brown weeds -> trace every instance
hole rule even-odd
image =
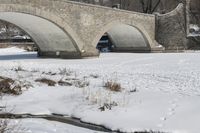
[[[12,79],[0,76],[0,94],[7,94],[18,95],[22,94],[22,87],[19,85],[15,85],[14,83],[16,82]]]
[[[55,86],[56,84],[56,82],[52,80],[46,78],[42,78],[40,79],[36,79],[35,82],[38,82],[46,84],[49,86]]]
[[[122,89],[121,84],[114,81],[107,81],[104,86],[105,87],[109,90],[116,92],[120,92]]]

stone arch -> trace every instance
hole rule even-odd
[[[54,23],[51,22],[43,18],[28,14],[12,12],[1,12],[0,15],[0,19],[7,22],[11,23],[15,25],[26,32],[32,39],[38,47],[39,49],[38,55],[41,56],[55,57],[68,58],[79,58],[81,57],[80,52],[74,41],[69,34],[64,31]]]
[[[111,41],[115,43],[114,45],[117,45],[118,49],[117,47],[116,51],[144,51],[150,51],[152,46],[154,46],[154,42],[152,42],[152,40],[149,35],[143,27],[138,24],[133,24],[123,23],[118,21],[114,21],[104,26],[103,27],[95,38],[92,44],[93,44],[93,46],[97,45],[98,41],[99,41],[103,34],[107,32],[109,37],[110,37]],[[120,40],[125,40],[123,39],[130,39],[124,44],[127,46],[123,47]],[[120,31],[124,32],[121,34],[116,34],[117,32],[119,33]],[[121,35],[125,33],[127,35],[124,37]],[[138,40],[138,39],[142,39],[143,40]],[[141,47],[138,45],[142,45]],[[132,39],[129,38],[132,37]],[[135,45],[134,43],[135,41]],[[137,40],[134,40],[135,39]]]
[[[57,12],[55,11],[54,6],[58,4],[56,1],[50,0],[40,0],[36,2],[34,1],[18,0],[20,1],[0,1],[0,14],[6,12],[20,13],[32,15],[36,17],[39,17],[52,23],[65,32],[69,38],[73,41],[75,48],[76,46],[77,52],[73,54],[72,53],[60,52],[63,54],[59,57],[66,58],[81,58],[82,56],[84,44],[82,40],[81,40],[79,36],[75,31],[75,30],[71,28],[71,23],[69,23],[64,19],[62,15],[58,14],[60,13],[59,11]],[[69,56],[69,54],[72,54],[72,56]],[[64,10],[61,10],[61,14],[62,12]],[[65,4],[61,4],[59,5],[63,5]],[[43,52],[44,56],[47,56],[44,54]],[[56,52],[52,53],[55,54],[55,53]],[[50,56],[48,55],[47,55],[48,57]]]
[[[164,49],[155,41],[155,15],[150,15],[134,12],[125,11],[121,10],[115,10],[111,8],[97,6],[67,1],[65,0],[0,0],[0,12],[13,12],[29,14],[31,15],[40,17],[48,21],[53,23],[59,27],[69,34],[67,35],[74,39],[73,40],[77,46],[77,50],[81,57],[97,56],[99,54],[95,47],[101,36],[113,26],[113,24],[124,24],[129,25],[134,27],[140,31],[148,41],[152,51],[161,51]],[[112,18],[109,16],[113,16]]]

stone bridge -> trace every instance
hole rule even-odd
[[[5,21],[11,23],[15,25],[27,33],[32,39],[38,47],[39,49],[38,55],[45,57],[74,58],[78,58],[94,56],[99,56],[99,51],[95,48],[103,34],[107,33],[118,51],[156,51],[164,49],[155,41],[155,16],[134,12],[126,11],[93,5],[85,4],[63,0],[0,0],[0,20]]]

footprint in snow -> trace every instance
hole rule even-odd
[[[164,122],[175,114],[176,110],[176,109],[178,106],[177,102],[180,100],[177,98],[176,98],[169,102],[170,104],[170,109],[169,107],[165,116],[161,117],[160,118],[161,123],[157,124],[157,128],[158,126],[160,128],[164,126]]]

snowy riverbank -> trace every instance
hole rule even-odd
[[[4,96],[0,103],[2,105],[7,105],[8,110],[13,108],[15,113],[49,114],[54,113],[63,114],[77,117],[86,122],[102,125],[111,129],[129,132],[147,130],[162,131],[180,133],[198,133],[200,129],[199,125],[200,119],[200,89],[200,53],[173,53],[169,54],[165,53],[149,54],[119,53],[106,53],[97,58],[77,60],[45,59],[37,58],[36,53],[30,53],[14,48],[0,49],[0,75],[24,82],[30,83],[33,87],[28,89],[24,89],[22,94],[18,96]],[[61,86],[57,84],[51,87],[34,81],[39,78],[47,78],[57,82],[62,79],[73,84],[66,86]],[[114,81],[121,84],[122,88],[121,92],[112,92],[104,87],[106,81]],[[111,110],[106,108],[105,111],[98,109],[106,104],[110,105],[114,103]],[[86,83],[88,85],[80,87],[77,82]],[[39,132],[32,130],[37,128],[31,128],[32,132]],[[23,70],[16,71],[19,67]],[[38,127],[40,125],[33,125],[33,127]],[[43,128],[51,128],[51,126],[47,126]],[[59,127],[59,133],[63,129]],[[67,129],[64,127],[63,132]]]

